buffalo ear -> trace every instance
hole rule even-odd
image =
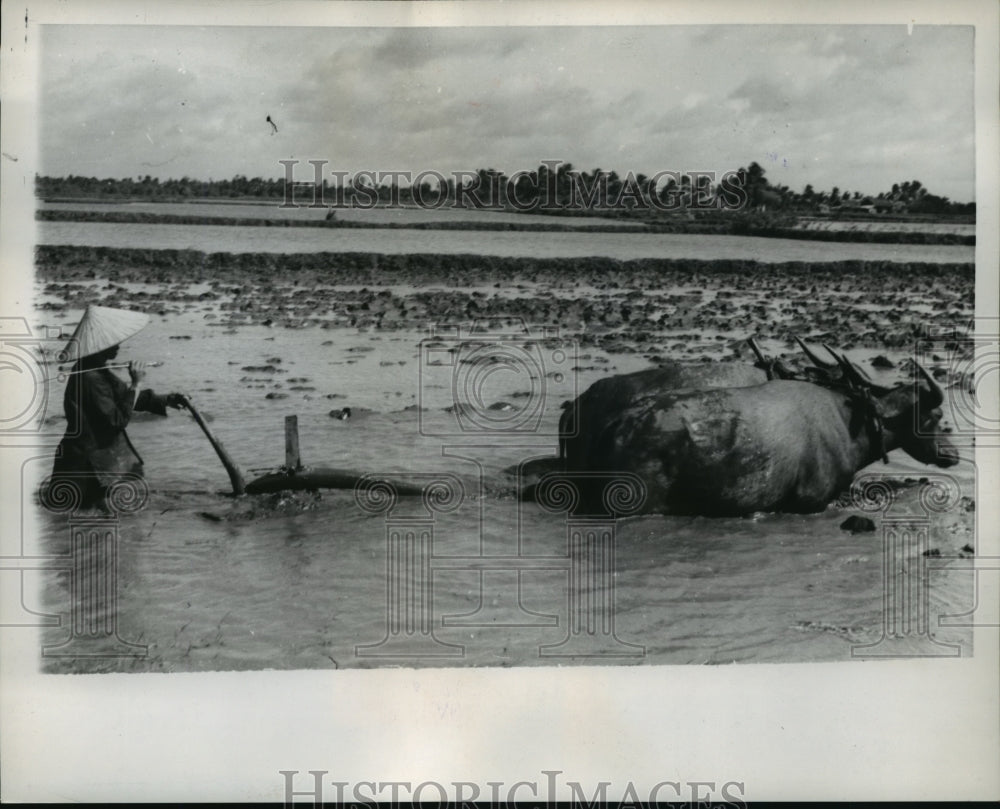
[[[943,392],[927,371],[917,364],[919,374],[914,380],[902,383],[884,393],[875,387],[872,392],[877,411],[883,419],[890,419],[914,408],[920,408],[920,413],[926,413],[940,407],[943,402]]]
[[[873,395],[872,399],[877,413],[884,421],[893,419],[913,409],[918,404],[918,392],[912,383],[904,383],[879,395]]]

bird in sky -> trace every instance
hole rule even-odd
[[[269,114],[266,118],[266,122],[270,124],[273,129],[272,136],[278,132],[278,128]]]

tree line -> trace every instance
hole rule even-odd
[[[442,207],[446,204],[470,207],[500,207],[516,210],[601,212],[606,211],[683,211],[733,208],[791,213],[838,213],[974,215],[975,203],[958,203],[929,192],[918,179],[905,181],[875,195],[833,187],[828,191],[817,191],[810,183],[799,193],[782,184],[771,185],[762,166],[755,162],[717,177],[704,172],[662,172],[656,176],[600,169],[578,170],[569,162],[545,161],[536,169],[509,175],[492,168],[435,177],[433,184],[422,174],[411,185],[400,184],[394,175],[383,181],[374,172],[361,172],[340,185],[324,178],[320,185],[290,176],[275,178],[237,176],[221,180],[201,180],[188,177],[161,180],[150,175],[113,179],[71,175],[63,177],[36,176],[36,195],[43,200],[59,199],[181,201],[194,199],[282,201],[308,206],[315,198],[328,205],[413,205]]]

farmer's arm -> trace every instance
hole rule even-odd
[[[168,402],[168,396],[155,394],[153,391],[147,388],[143,388],[138,393],[135,403],[134,410],[138,412],[149,412],[163,416],[167,415],[166,409]]]
[[[167,416],[166,407],[178,408],[182,406],[180,402],[178,394],[159,395],[147,388],[139,389],[139,384],[145,376],[145,368],[143,363],[134,362],[130,364],[129,371],[132,382],[131,391],[133,391],[135,411],[150,412],[163,416]]]

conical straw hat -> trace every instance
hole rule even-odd
[[[70,339],[65,352],[68,360],[80,359],[100,352],[120,343],[138,332],[147,325],[150,319],[145,313],[100,306],[88,305],[84,315]]]

